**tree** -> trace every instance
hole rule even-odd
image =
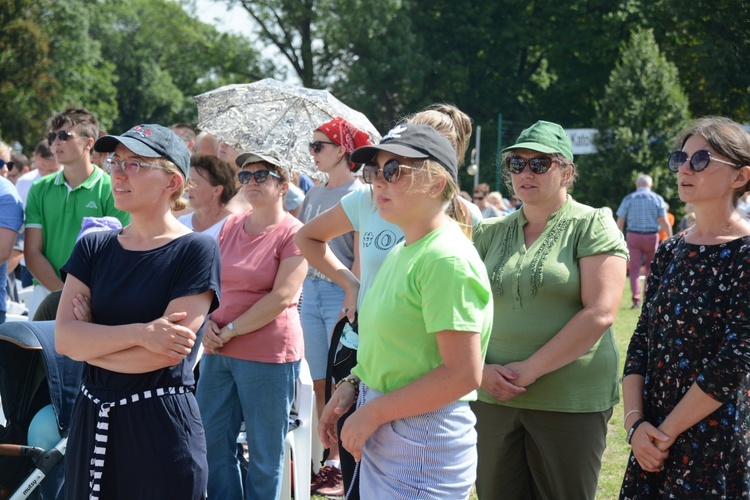
[[[644,3],[644,12],[654,28],[656,38],[663,52],[678,67],[683,85],[690,98],[691,113],[695,116],[715,114],[729,116],[739,121],[750,122],[750,74],[746,69],[750,60],[750,2],[746,0],[695,0],[688,2],[677,0],[658,0]]]
[[[600,132],[597,139],[598,154],[579,159],[580,170],[584,172],[576,187],[576,196],[591,205],[617,208],[622,198],[632,190],[637,172],[649,173],[654,179],[654,186],[673,207],[679,204],[674,177],[665,167],[672,140],[689,119],[688,100],[680,85],[677,70],[661,53],[651,30],[638,30],[633,32],[629,43],[623,46],[621,57],[611,75],[603,98],[598,104],[595,126]]]
[[[52,61],[49,56],[50,39],[42,28],[42,10],[38,4],[29,0],[0,0],[0,66],[2,73],[0,80],[0,137],[7,142],[17,141],[33,148],[41,137],[47,112],[57,93],[57,82],[51,72]]]
[[[214,28],[190,17],[178,3],[164,0],[120,0],[101,3],[94,0],[87,0],[97,5],[97,26],[89,34],[101,43],[103,57],[113,64],[113,73],[116,77],[116,94],[120,112],[112,127],[117,131],[123,131],[137,123],[160,123],[168,125],[176,121],[196,123],[197,117],[193,96],[224,84],[263,78],[265,73],[258,54],[245,39],[232,35],[221,34]]]

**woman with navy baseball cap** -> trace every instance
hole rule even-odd
[[[357,401],[357,408],[346,421],[339,438],[359,463],[360,493],[379,498],[467,498],[475,481],[477,464],[475,420],[467,402],[475,399],[492,322],[492,306],[487,273],[469,238],[472,220],[458,200],[456,154],[449,140],[428,125],[406,123],[393,128],[378,145],[359,148],[352,155],[352,161],[363,164],[363,180],[373,185],[373,195],[380,217],[400,227],[405,239],[389,252],[363,301],[359,316],[360,335],[358,361],[350,376],[341,380],[322,416],[319,432],[324,441],[337,440],[336,417]],[[446,202],[454,208],[448,213],[460,214],[458,222],[445,213]]]
[[[189,168],[189,153],[183,141],[173,131],[158,125],[139,125],[120,136],[104,136],[95,141],[94,150],[110,154],[103,166],[111,176],[116,208],[129,212],[132,222],[123,229],[90,233],[80,239],[63,271],[67,273],[56,321],[56,347],[60,353],[85,362],[81,389],[74,407],[66,457],[65,486],[66,498],[197,499],[205,497],[207,478],[206,444],[199,410],[193,394],[193,370],[208,314],[218,307],[220,266],[217,242],[209,236],[190,231],[172,215],[172,208],[184,208],[183,192]]]

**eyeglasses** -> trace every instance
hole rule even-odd
[[[58,138],[64,142],[70,138],[75,136],[76,134],[72,132],[64,131],[66,130],[62,130],[58,132],[50,132],[47,137],[49,145],[53,144],[56,138]]]
[[[316,154],[320,152],[325,144],[335,145],[335,143],[326,141],[313,141],[315,142],[308,143],[309,151]]]
[[[394,183],[400,178],[401,168],[412,170],[415,168],[408,166],[399,164],[398,160],[394,159],[390,159],[382,166],[383,177],[387,183]],[[368,163],[363,166],[362,173],[363,179],[365,183],[372,184],[377,178],[381,168],[375,163]]]
[[[8,171],[13,170],[15,164],[12,161],[8,162],[3,161],[5,160],[0,159],[0,169],[7,167]]]
[[[545,156],[541,157],[538,157],[527,159],[520,157],[510,157],[506,158],[506,166],[511,173],[516,174],[522,173],[526,167],[527,163],[528,163],[530,170],[535,174],[544,174],[550,169],[553,163],[559,161],[552,158]]]
[[[246,171],[239,171],[237,175],[238,175],[238,179],[241,184],[245,184],[249,183],[250,179],[254,178],[256,183],[261,184],[267,181],[269,175],[278,179],[282,178],[277,174],[268,170],[258,170],[254,172]]]
[[[110,158],[104,159],[104,168],[107,173],[111,175],[115,173],[118,169],[129,176],[136,175],[141,167],[162,169],[166,169],[164,167],[135,160],[124,160],[120,161]]]
[[[697,150],[689,159],[684,151],[676,151],[670,154],[668,158],[668,167],[671,172],[676,173],[685,162],[689,160],[690,169],[696,172],[700,172],[706,169],[709,164],[714,161],[736,167],[736,164],[716,158],[712,158],[709,150]]]

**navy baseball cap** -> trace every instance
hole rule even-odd
[[[118,144],[121,144],[134,153],[145,158],[165,158],[174,163],[181,171],[187,180],[190,163],[190,153],[184,141],[174,132],[169,128],[156,124],[143,124],[135,126],[120,136],[109,135],[99,138],[94,145],[94,150],[101,153],[109,153],[114,152]]]
[[[442,165],[451,175],[453,179],[457,180],[457,154],[449,140],[432,127],[427,125],[406,123],[398,125],[389,131],[382,139],[378,145],[360,147],[352,153],[351,160],[355,163],[366,163],[372,160],[379,151],[385,151],[398,156],[415,159],[431,159]]]

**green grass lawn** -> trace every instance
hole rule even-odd
[[[614,408],[613,416],[608,425],[607,447],[604,453],[598,488],[597,499],[602,500],[608,500],[617,499],[630,449],[625,440],[626,434],[623,428],[623,417],[622,402]],[[620,368],[619,373],[621,373],[628,344],[637,322],[640,310],[630,309],[631,303],[629,282],[626,282],[622,299],[614,327],[615,338],[620,354]],[[313,495],[314,500],[324,500],[325,497]],[[472,495],[471,499],[475,500],[477,495]]]

